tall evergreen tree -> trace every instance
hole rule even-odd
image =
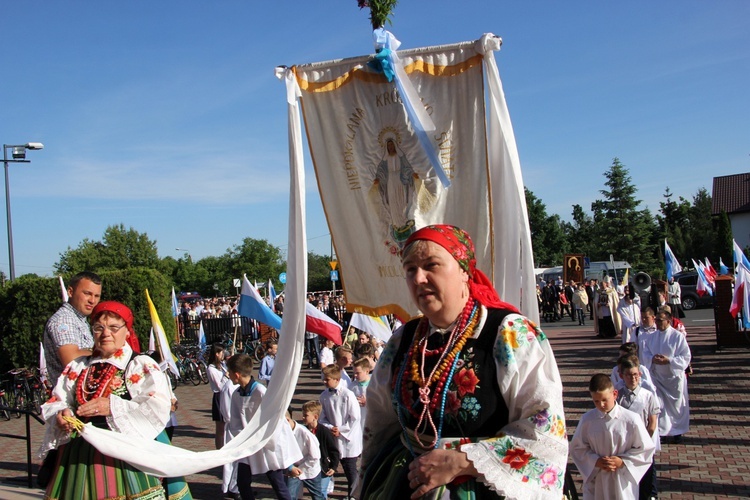
[[[606,189],[599,191],[605,198],[592,203],[592,211],[594,215],[594,233],[597,239],[598,255],[592,256],[592,260],[608,259],[611,253],[617,260],[626,260],[637,270],[650,270],[656,266],[656,250],[652,244],[657,227],[648,209],[639,210],[640,201],[635,196],[637,188],[632,184],[628,169],[615,157],[609,170],[604,173]]]

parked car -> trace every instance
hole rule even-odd
[[[697,293],[698,272],[692,271],[687,271],[676,274],[674,278],[680,284],[682,306],[684,310],[691,310],[698,307],[713,306],[713,297],[705,293],[702,297]]]

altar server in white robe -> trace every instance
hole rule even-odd
[[[286,499],[291,498],[283,473],[291,466],[304,458],[290,427],[285,421],[280,420],[273,436],[262,449],[253,454],[237,461],[237,486],[243,500],[255,500],[251,482],[253,475],[262,474],[266,475],[277,498]],[[232,394],[229,426],[231,435],[236,437],[248,424],[260,405],[267,388],[252,378],[253,361],[248,354],[237,354],[229,359],[227,363],[229,379],[240,386]]]
[[[591,378],[589,389],[596,408],[583,415],[577,427],[569,450],[573,460],[584,479],[583,492],[583,500],[606,499],[638,499],[639,482],[651,465],[654,451],[654,444],[640,416],[623,408],[616,403],[617,392],[614,388],[609,376],[605,374],[597,374]]]
[[[661,436],[674,436],[677,443],[689,429],[689,403],[687,381],[685,370],[691,363],[691,354],[685,336],[671,326],[671,317],[665,312],[659,312],[656,317],[657,332],[642,337],[639,356],[641,362],[650,372],[660,400],[662,404],[662,411],[659,418],[659,432]]]
[[[633,342],[636,340],[636,330],[641,324],[641,301],[637,294],[632,300],[628,294],[629,286],[625,286],[625,294],[618,304],[617,311],[620,315],[621,321],[621,325],[622,343]]]

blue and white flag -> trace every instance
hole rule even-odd
[[[255,287],[252,286],[246,276],[247,275],[243,275],[241,294],[238,310],[239,314],[242,316],[257,320],[273,328],[277,329],[281,329],[281,318],[272,311],[262,298]]]
[[[725,264],[724,264],[722,259],[720,256],[719,263],[719,275],[727,275],[729,274],[729,270]]]
[[[682,267],[669,246],[666,239],[664,240],[665,249],[666,273],[668,280],[678,273],[682,271]]]
[[[739,266],[742,265],[750,273],[750,263],[744,253],[742,249],[734,239],[733,241],[733,254],[735,266],[735,274],[739,273]]]
[[[200,321],[199,330],[199,336],[198,343],[201,350],[203,350],[206,348],[207,344],[205,333],[203,326],[202,320]]]
[[[268,284],[268,296],[270,300],[270,307],[274,313],[276,312],[275,305],[275,303],[277,296],[275,289],[271,280],[272,279],[269,279]]]
[[[171,296],[171,304],[173,317],[177,317],[179,315],[180,311],[179,305],[176,296],[174,287],[172,287]]]

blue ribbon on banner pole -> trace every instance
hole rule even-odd
[[[450,186],[451,182],[443,169],[438,155],[427,132],[435,131],[435,125],[422,107],[418,108],[416,106],[421,106],[421,101],[414,87],[404,71],[400,60],[395,52],[400,43],[392,34],[383,28],[379,28],[373,32],[380,70],[383,71],[389,82],[395,80],[396,86],[406,110],[407,115],[413,126],[418,139],[430,162],[437,176],[445,188]]]

